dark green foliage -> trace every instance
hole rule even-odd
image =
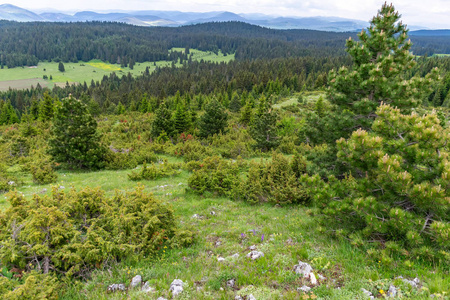
[[[199,141],[195,140],[187,140],[186,142],[180,143],[176,145],[174,152],[175,155],[183,156],[184,162],[194,161],[198,161],[203,159],[214,154],[214,151],[210,147],[206,147],[202,145]]]
[[[177,232],[172,209],[162,203],[151,195],[144,193],[142,186],[125,194],[117,193],[112,197],[106,197],[100,189],[85,189],[78,192],[73,189],[67,193],[54,189],[52,195],[42,197],[35,195],[33,201],[28,202],[18,193],[9,194],[10,206],[0,214],[0,238],[2,242],[0,249],[0,258],[3,265],[11,268],[16,267],[29,271],[34,270],[44,273],[54,272],[58,274],[62,273],[68,276],[87,276],[94,268],[105,267],[112,262],[127,258],[153,255],[164,246],[176,246],[181,242],[192,241],[192,236],[186,232]]]
[[[129,179],[134,181],[143,180],[154,180],[166,177],[174,176],[179,174],[181,166],[180,164],[174,164],[170,163],[169,164],[167,160],[163,160],[157,164],[153,163],[149,166],[144,162],[142,169],[137,172],[133,171],[128,175]]]
[[[0,102],[0,125],[10,124],[14,124],[19,122],[19,119],[16,112],[14,108],[9,101],[5,103],[4,101]]]
[[[273,153],[271,162],[265,163],[253,163],[250,168],[249,172],[245,181],[241,183],[238,192],[235,196],[251,203],[269,202],[276,204],[304,203],[308,201],[309,197],[305,189],[301,184],[298,179],[303,173],[305,167],[298,157],[291,162],[280,153]]]
[[[215,134],[224,133],[228,123],[228,115],[226,112],[224,107],[214,98],[210,103],[207,104],[205,108],[205,113],[201,117],[199,121],[199,125],[198,126],[200,131],[198,136],[205,138],[211,136]]]
[[[105,168],[109,170],[113,170],[132,169],[136,167],[137,167],[138,163],[134,156],[132,154],[128,153],[117,152],[111,151],[107,151],[107,153],[105,159]]]
[[[0,193],[3,193],[9,191],[20,185],[19,184],[18,179],[7,172],[6,167],[2,165],[0,165]]]
[[[213,156],[205,159],[200,163],[198,163],[197,167],[191,166],[193,173],[188,180],[188,186],[190,190],[198,194],[202,194],[207,191],[220,195],[227,195],[239,184],[239,164],[236,162],[224,160],[217,156]]]
[[[58,66],[58,70],[61,72],[65,72],[65,68],[63,63],[61,62],[59,62]]]
[[[55,107],[54,103],[54,99],[47,93],[49,92],[45,92],[42,99],[39,104],[39,120],[43,122],[46,122],[51,121],[54,115]]]
[[[7,300],[37,299],[45,299],[54,300],[58,299],[60,292],[64,287],[58,280],[56,275],[52,274],[40,274],[34,270],[28,273],[25,273],[21,280],[12,279],[0,276],[0,295],[2,299]]]
[[[256,142],[255,147],[265,152],[270,150],[278,146],[280,142],[277,132],[277,128],[276,128],[278,117],[277,111],[270,107],[269,103],[265,100],[261,100],[257,113],[253,118],[250,128],[250,134]]]
[[[173,119],[174,128],[176,133],[180,134],[189,130],[190,126],[190,115],[188,111],[186,109],[184,105],[180,104],[178,104],[174,114]]]
[[[97,123],[87,111],[87,106],[79,100],[69,96],[69,98],[63,99],[61,104],[57,109],[52,128],[52,137],[49,141],[49,152],[56,162],[67,164],[69,167],[83,169],[97,169],[102,167],[106,150],[99,142],[100,139],[97,132]]]
[[[151,135],[156,138],[160,136],[163,132],[168,135],[170,136],[173,134],[174,130],[174,126],[170,110],[169,111],[164,103],[160,105],[160,107],[156,110],[155,114],[155,118],[152,124],[152,126]]]

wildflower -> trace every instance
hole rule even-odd
[[[265,241],[264,240],[264,234],[262,234],[261,238],[261,242]]]
[[[384,290],[381,289],[379,290],[380,294],[383,294],[381,295],[385,294]]]

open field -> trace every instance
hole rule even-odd
[[[93,60],[88,62],[68,63],[64,63],[65,68],[65,72],[58,71],[58,62],[41,62],[35,67],[21,67],[9,69],[5,68],[0,70],[0,91],[4,91],[10,88],[22,89],[29,88],[32,86],[36,86],[39,81],[40,86],[52,88],[56,84],[63,85],[67,82],[72,83],[81,83],[85,82],[89,84],[91,80],[100,81],[104,76],[114,72],[120,76],[130,73],[134,76],[140,76],[148,66],[151,73],[158,67],[171,66],[172,62],[166,61],[136,63],[132,71],[129,67],[123,68],[118,64],[111,64],[103,62],[99,60]],[[221,53],[216,54],[192,49],[193,56],[193,60],[200,60],[216,62],[228,62],[234,59],[234,55],[229,55],[225,56]],[[175,48],[172,50],[180,51],[185,49],[179,48]],[[45,74],[49,78],[46,80],[42,79]],[[179,63],[175,66],[182,66]]]

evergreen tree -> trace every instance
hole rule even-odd
[[[124,105],[119,101],[119,102],[116,108],[116,113],[117,115],[121,115],[125,113],[126,110]]]
[[[58,66],[58,70],[61,72],[65,72],[65,68],[63,63],[61,62],[59,62]]]
[[[232,96],[232,98],[229,107],[230,111],[231,111],[236,113],[240,111],[241,107],[241,102],[239,97],[237,93],[234,93]]]
[[[240,122],[246,125],[250,124],[252,117],[253,112],[251,103],[249,102],[247,102],[243,108],[241,114]]]
[[[228,124],[227,119],[228,121],[228,115],[226,112],[224,107],[215,99],[208,103],[205,108],[205,113],[201,117],[199,121],[199,128],[200,132],[199,135],[205,138],[211,136],[215,134],[224,133],[226,128]]]
[[[86,105],[79,100],[70,96],[62,100],[61,104],[57,109],[55,113],[52,129],[52,137],[49,141],[49,152],[53,157],[56,162],[64,163],[71,167],[81,169],[97,169],[102,167],[105,153],[105,148],[98,142],[100,138],[97,132],[97,122],[89,113]]]
[[[190,119],[189,113],[185,110],[187,109],[182,104],[178,104],[175,112],[173,118],[173,122],[175,131],[179,134],[185,132],[189,129],[190,121],[189,123]]]
[[[43,96],[43,98],[40,102],[39,107],[39,120],[43,122],[45,122],[50,121],[53,117],[55,108],[54,107],[54,99],[47,93],[49,92],[45,92]]]
[[[400,15],[391,4],[385,3],[375,17],[371,20],[369,28],[358,33],[359,41],[355,41],[350,38],[346,42],[347,51],[353,59],[352,68],[342,67],[337,71],[330,72],[329,81],[329,99],[332,103],[350,111],[354,114],[355,126],[369,129],[376,115],[375,110],[382,102],[400,108],[403,112],[408,112],[419,103],[425,93],[429,92],[428,88],[433,79],[437,78],[437,71],[432,72],[425,80],[417,77],[406,80],[406,71],[412,68],[415,64],[414,57],[409,51],[411,43],[408,39],[406,26],[399,22]]]
[[[258,116],[254,117],[251,123],[250,130],[250,134],[256,142],[255,147],[263,151],[268,151],[278,146],[280,142],[277,132],[276,125],[278,118],[278,113],[274,110],[273,110],[269,104],[265,99],[261,99],[261,100],[258,110]]]
[[[159,108],[155,111],[155,118],[152,124],[151,136],[155,137],[159,137],[163,132],[168,135],[170,136],[173,134],[174,128],[173,122],[171,116],[171,112],[169,111],[164,103],[162,103]]]

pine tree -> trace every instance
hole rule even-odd
[[[211,136],[215,134],[224,133],[228,124],[227,119],[228,121],[228,115],[226,112],[224,107],[214,98],[210,103],[207,104],[205,108],[205,113],[201,117],[199,121],[199,128],[200,132],[199,135],[204,138]]]
[[[119,102],[116,108],[116,113],[117,115],[121,115],[125,113],[126,111],[126,109],[124,105],[119,101]]]
[[[185,106],[179,103],[173,117],[174,128],[177,133],[180,134],[187,131],[189,129],[190,123],[190,118],[189,114],[186,110]]]
[[[47,93],[49,92],[45,92],[43,96],[43,98],[40,102],[39,107],[39,120],[43,122],[46,122],[52,120],[54,113],[55,108],[54,105],[54,99]]]
[[[234,93],[232,96],[232,98],[229,107],[230,111],[231,111],[236,113],[240,111],[241,107],[241,102],[239,97],[237,93]]]
[[[251,103],[247,102],[243,108],[241,113],[240,122],[246,125],[250,124],[252,117],[253,112]]]
[[[268,151],[278,146],[280,142],[277,132],[276,125],[278,118],[278,114],[264,98],[261,98],[259,106],[257,115],[253,119],[251,123],[250,130],[250,134],[256,142],[255,147],[263,151]]]
[[[403,112],[409,112],[411,108],[416,107],[425,93],[429,93],[429,87],[433,80],[437,78],[437,71],[435,70],[424,79],[416,77],[406,79],[405,73],[415,65],[414,57],[409,51],[412,43],[408,39],[406,26],[399,22],[400,15],[395,10],[393,6],[385,3],[378,12],[377,16],[373,17],[367,30],[363,30],[358,35],[360,41],[355,41],[350,38],[346,42],[347,51],[353,59],[352,68],[342,67],[337,71],[330,72],[329,79],[329,98],[330,102],[350,111],[355,115],[355,127],[362,127],[369,130],[375,116],[375,110],[382,102],[400,108]]]
[[[152,126],[151,135],[156,138],[160,136],[164,131],[167,135],[171,136],[173,133],[174,129],[174,125],[171,116],[171,112],[169,111],[164,103],[162,103],[159,108],[155,111],[155,118],[152,124]]]
[[[79,100],[70,96],[62,100],[61,104],[57,109],[55,113],[52,129],[52,137],[49,141],[49,152],[53,157],[56,162],[64,163],[73,168],[84,169],[97,169],[102,167],[105,153],[105,148],[99,142],[100,138],[97,132],[97,122],[89,113],[86,105]]]
[[[58,70],[61,72],[65,72],[65,68],[63,63],[61,62],[59,62],[58,66]]]

